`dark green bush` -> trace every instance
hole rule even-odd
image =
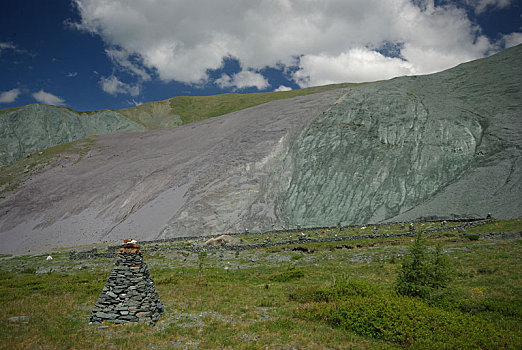
[[[477,273],[482,274],[489,274],[487,275],[494,274],[497,270],[497,268],[487,266],[489,267],[481,267],[477,269]]]
[[[519,335],[510,333],[478,317],[453,310],[445,310],[429,305],[422,300],[380,290],[375,286],[362,281],[350,280],[337,283],[328,288],[309,288],[292,293],[291,298],[298,301],[308,303],[297,309],[296,313],[300,318],[319,320],[323,321],[333,326],[344,328],[360,335],[391,342],[401,346],[422,349],[474,349],[478,348],[489,349],[517,348],[511,344],[519,344]]]
[[[364,281],[353,279],[346,280],[345,278],[337,281],[330,287],[314,287],[295,291],[290,294],[290,299],[296,301],[304,303],[305,302],[331,302],[345,299],[351,296],[362,296],[364,297],[372,295],[376,293],[376,287]]]
[[[295,254],[291,256],[291,260],[294,261],[298,260],[304,257],[302,254]]]
[[[401,265],[396,281],[396,288],[397,292],[403,295],[425,298],[427,299],[434,295],[437,291],[446,287],[450,281],[451,273],[451,268],[448,260],[442,253],[439,245],[434,251],[430,252],[425,242],[418,232],[413,244],[409,248],[408,254],[406,254],[402,260]]]
[[[286,282],[295,279],[301,278],[305,276],[305,274],[303,270],[293,267],[291,267],[284,271],[279,273],[277,273],[269,277],[269,280],[275,282]]]
[[[508,344],[517,344],[517,340],[509,338],[516,337],[475,316],[454,311],[448,311],[429,306],[419,299],[389,294],[376,294],[368,297],[356,296],[334,303],[314,303],[299,310],[298,314],[302,317],[322,320],[333,326],[341,327],[361,335],[392,342],[402,346],[423,349],[474,349],[478,348],[487,349],[493,349],[508,348]]]
[[[473,314],[486,313],[491,313],[495,314],[499,316],[509,317],[522,318],[522,300],[502,300],[491,298],[482,298],[484,299],[468,300],[463,300],[458,306],[459,310],[463,312],[468,312]]]
[[[26,274],[35,274],[37,270],[35,267],[28,267],[24,268],[21,272],[21,273]]]
[[[475,234],[467,234],[463,236],[471,241],[475,241],[479,240],[480,236],[481,235]]]

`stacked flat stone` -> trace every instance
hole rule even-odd
[[[90,324],[100,324],[104,321],[119,323],[138,322],[149,321],[154,324],[163,313],[164,309],[149,272],[147,265],[143,260],[143,256],[139,250],[139,244],[136,252],[126,252],[131,247],[125,246],[130,243],[126,243],[122,252],[118,252],[115,266],[111,271],[108,280],[103,289],[91,313]]]

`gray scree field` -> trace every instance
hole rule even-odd
[[[138,240],[242,231],[267,230],[284,226],[317,226],[411,220],[422,218],[448,218],[492,215],[501,218],[521,217],[522,211],[522,45],[487,58],[464,64],[444,72],[427,76],[407,77],[268,103],[226,115],[166,130],[119,133],[97,136],[86,154],[59,158],[44,168],[33,173],[29,180],[0,199],[0,253],[17,253],[115,240],[131,237]]]

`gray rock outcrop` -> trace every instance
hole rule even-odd
[[[425,76],[403,77],[351,89],[331,108],[313,121],[304,133],[296,139],[286,165],[291,172],[288,181],[289,185],[280,195],[278,214],[290,225],[304,224],[312,226],[327,222],[338,222],[354,224],[392,220],[399,221],[410,220],[425,216],[448,217],[485,217],[489,211],[496,217],[517,217],[521,215],[522,177],[522,45],[488,58],[464,64],[444,72]]]
[[[116,112],[108,110],[104,111],[83,113],[70,110],[65,108],[39,104],[33,104],[19,108],[7,110],[0,114],[0,166],[10,163],[24,157],[28,154],[54,146],[78,140],[94,135],[106,134],[115,132],[136,131],[146,130],[143,126],[131,120]]]

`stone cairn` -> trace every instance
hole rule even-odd
[[[140,245],[134,240],[129,239],[124,241],[123,247],[117,252],[115,266],[111,271],[108,280],[103,289],[91,313],[90,320],[90,324],[100,324],[104,321],[115,323],[121,323],[150,321],[153,325],[158,320],[164,309],[149,272],[147,265],[143,260],[140,250]]]

